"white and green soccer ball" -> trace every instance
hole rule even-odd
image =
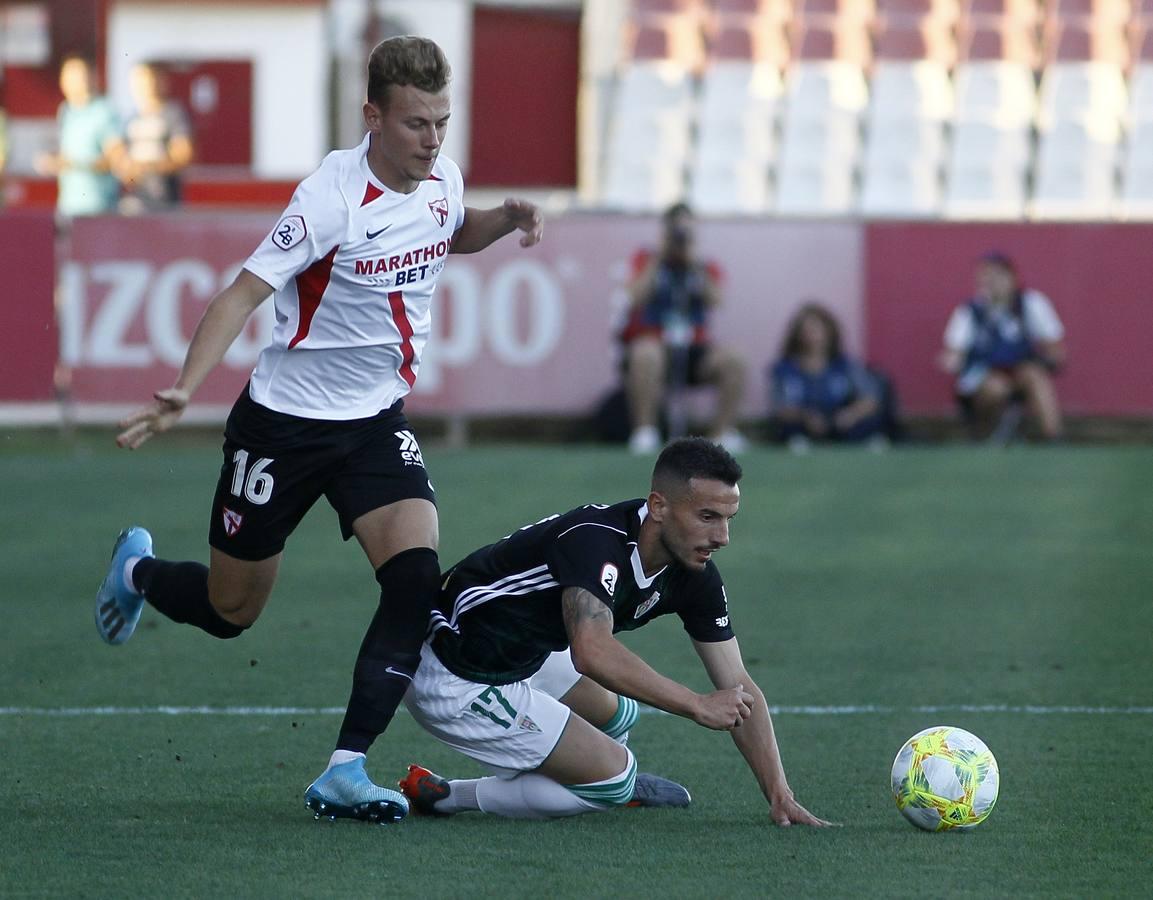
[[[891,775],[892,788],[898,809],[914,826],[930,831],[973,828],[987,818],[996,803],[999,787],[999,771],[995,758],[983,741],[967,731],[953,726],[935,726],[919,732],[906,741],[894,760]]]

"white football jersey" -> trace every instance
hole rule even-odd
[[[408,195],[389,190],[371,174],[366,157],[370,139],[367,135],[358,148],[330,152],[315,173],[301,182],[283,216],[243,267],[274,288],[275,324],[272,342],[261,353],[250,380],[251,399],[276,411],[312,419],[347,420],[373,416],[407,394],[415,381],[423,348],[430,333],[432,296],[455,232],[464,222],[463,181],[457,164],[439,155],[429,178]]]

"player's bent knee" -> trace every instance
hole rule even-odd
[[[625,805],[633,799],[637,769],[636,759],[626,747],[626,764],[624,770],[611,778],[593,783],[563,785],[566,789],[592,810],[603,810]]]
[[[628,733],[639,717],[639,707],[636,701],[629,697],[618,696],[618,706],[615,714],[608,722],[601,726],[600,730],[617,742],[623,744],[627,741]]]

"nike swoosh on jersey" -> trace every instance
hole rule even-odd
[[[373,240],[380,236],[382,233],[390,227],[392,223],[389,224],[378,230],[374,232],[366,230],[366,238],[369,240]]]

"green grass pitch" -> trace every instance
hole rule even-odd
[[[511,822],[474,814],[386,827],[312,821],[301,794],[327,758],[347,693],[355,650],[376,602],[372,575],[355,544],[341,544],[332,511],[318,506],[290,542],[276,592],[262,620],[240,640],[220,643],[147,610],[138,634],[123,648],[104,647],[93,629],[91,600],[116,531],[134,521],[151,527],[162,556],[204,559],[207,509],[220,458],[215,438],[170,434],[134,454],[115,451],[107,434],[88,434],[69,447],[53,436],[0,431],[0,565],[5,576],[0,661],[0,896],[171,897],[560,897],[1056,897],[1148,896],[1153,842],[1150,747],[1153,742],[1153,450],[1146,448],[901,449],[882,456],[826,450],[801,459],[763,448],[749,453],[732,544],[717,557],[749,670],[770,698],[789,780],[803,804],[844,827],[825,831],[773,827],[755,784],[728,737],[667,715],[644,715],[631,736],[641,768],[681,780],[695,795],[687,811],[622,810],[549,823]],[[462,451],[425,449],[440,499],[445,564],[520,525],[584,502],[611,502],[643,493],[650,464],[611,449],[486,445]],[[1000,762],[1001,796],[990,820],[969,834],[925,834],[903,821],[888,791],[888,766],[906,737],[932,724],[958,724],[985,739]],[[370,772],[387,784],[415,760],[451,776],[479,774],[477,766],[432,741],[402,713],[370,756]],[[700,690],[707,682],[677,621],[666,619],[626,639],[657,668]],[[305,712],[283,715],[95,714],[110,707],[298,707]]]

